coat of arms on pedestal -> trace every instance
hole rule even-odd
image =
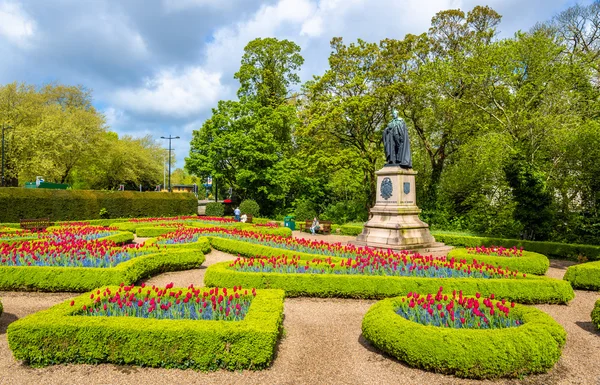
[[[388,177],[386,177],[382,180],[380,189],[381,191],[381,197],[382,197],[386,200],[388,200],[392,195],[393,191],[393,187],[391,179]]]

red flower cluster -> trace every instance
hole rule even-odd
[[[485,255],[491,256],[508,257],[522,257],[524,251],[522,247],[518,249],[515,245],[511,248],[505,248],[501,246],[492,246],[488,247],[484,246],[477,246],[473,248],[467,248],[467,252],[470,254]]]

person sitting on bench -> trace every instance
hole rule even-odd
[[[319,222],[317,218],[318,217],[314,217],[312,224],[310,228],[311,233],[312,233],[314,236],[315,232],[319,231],[320,227]]]
[[[240,222],[245,223],[247,220],[247,216],[246,214],[242,214],[240,218]]]

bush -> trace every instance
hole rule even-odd
[[[518,247],[522,247],[526,250],[542,254],[548,256],[552,256],[560,258],[576,259],[580,256],[584,256],[591,260],[595,260],[600,259],[600,246],[577,244],[569,244],[554,242],[528,241],[515,239],[510,239],[483,237],[468,236],[444,233],[432,232],[437,241],[443,242],[450,245],[467,247],[486,246],[501,246],[509,248],[514,246]]]
[[[244,214],[249,214],[253,216],[254,217],[259,217],[260,213],[259,215],[260,208],[257,202],[253,200],[249,199],[247,199],[241,202],[239,207],[243,215]]]
[[[543,373],[551,369],[558,360],[566,340],[566,333],[562,327],[548,315],[534,308],[518,305],[510,311],[523,321],[523,325],[511,328],[483,330],[455,329],[422,325],[404,318],[395,312],[400,298],[391,298],[379,302],[372,306],[363,319],[362,326],[363,336],[378,348],[411,366],[427,370],[464,377],[478,379],[505,377],[520,377],[526,374]]]
[[[448,254],[448,259],[453,257],[458,260],[465,260],[470,263],[475,260],[496,266],[504,267],[524,273],[539,275],[544,275],[549,267],[549,261],[547,257],[538,253],[523,251],[523,255],[519,257],[503,257],[483,255],[473,254],[468,253],[465,248],[458,248],[451,250]]]
[[[595,304],[594,308],[591,314],[591,318],[593,323],[596,327],[596,328],[600,330],[600,300],[598,300]],[[1,303],[0,305],[0,314],[1,312]]]
[[[223,217],[224,213],[224,205],[221,203],[215,202],[211,202],[206,205],[206,209],[205,214],[206,216],[217,217]]]
[[[265,368],[272,362],[283,319],[283,292],[276,290],[258,290],[243,321],[162,320],[131,317],[95,317],[71,314],[85,306],[93,304],[89,293],[76,297],[74,306],[70,306],[70,300],[12,323],[7,330],[9,346],[16,360],[23,360],[34,367],[60,363],[73,363],[96,364],[104,362],[126,365],[204,370],[215,370],[221,368],[232,370]]]
[[[305,200],[296,200],[294,203],[295,208],[294,213],[294,218],[296,222],[302,222],[307,220],[311,220],[318,215],[312,202]]]
[[[186,270],[200,267],[205,258],[203,253],[209,251],[210,247],[207,240],[194,243],[195,248],[185,249],[181,251],[167,247],[166,251],[153,254],[143,255],[121,263],[111,268],[57,267],[21,266],[0,266],[0,290],[35,291],[58,292],[62,291],[71,292],[83,292],[103,286],[121,284],[119,283],[131,284],[162,272]]]
[[[193,194],[183,193],[163,193],[119,191],[67,190],[31,189],[17,188],[2,188],[0,192],[0,222],[17,222],[21,219],[28,218],[43,218],[48,217],[53,221],[91,219],[99,219],[101,207],[105,209],[111,218],[172,216],[181,215],[188,215],[197,213],[197,200]]]
[[[361,226],[343,225],[341,226],[340,227],[340,231],[342,235],[356,236],[362,233],[363,229],[363,227]]]
[[[575,265],[568,267],[563,279],[571,283],[572,287],[577,289],[592,290],[596,291],[600,290],[600,260],[595,262],[592,262]]]
[[[521,303],[568,303],[574,296],[573,289],[567,282],[551,278],[532,276],[521,279],[446,278],[430,278],[356,275],[281,273],[245,272],[234,271],[229,267],[230,261],[210,265],[206,272],[204,281],[207,286],[227,287],[237,285],[260,288],[275,288],[285,290],[288,297],[308,296],[313,297],[384,298],[407,294],[409,292],[436,292],[442,285],[446,291],[461,290],[467,295],[474,295],[478,292],[487,296],[494,293],[497,297]],[[214,248],[219,248],[213,243]],[[277,255],[283,255],[280,251]]]
[[[341,201],[328,205],[320,217],[322,219],[331,221],[334,223],[346,223],[356,221],[362,222],[367,220],[368,216],[368,211],[364,202],[358,200],[354,201]]]

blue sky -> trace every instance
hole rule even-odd
[[[192,131],[199,128],[220,99],[233,99],[239,85],[232,75],[238,70],[244,46],[254,38],[271,36],[293,40],[301,46],[305,62],[300,75],[304,81],[325,71],[330,50],[329,42],[332,37],[341,36],[348,42],[361,38],[368,41],[378,41],[384,38],[401,38],[408,33],[418,34],[427,31],[432,15],[441,10],[459,8],[466,11],[479,4],[489,5],[504,17],[500,26],[501,37],[510,37],[518,30],[529,30],[537,21],[544,21],[576,2],[572,0],[490,0],[486,2],[466,0],[128,0],[124,1],[94,0],[0,0],[0,84],[16,81],[39,85],[51,82],[82,85],[93,91],[94,104],[105,116],[110,129],[119,133],[135,136],[150,134],[157,140],[164,135],[178,135],[182,138],[173,142],[177,158],[177,167],[182,167],[189,150]]]

